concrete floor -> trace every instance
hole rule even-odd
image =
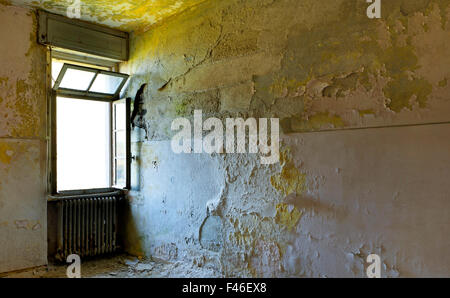
[[[119,255],[119,256],[82,262],[81,269],[82,278],[180,278],[184,277],[201,278],[221,277],[220,273],[210,268],[201,267],[191,264],[180,262],[169,262],[140,259],[126,255]],[[46,267],[38,268],[8,274],[1,276],[7,278],[66,278],[67,265],[59,265],[51,264]]]

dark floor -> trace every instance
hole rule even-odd
[[[82,262],[81,267],[81,274],[82,278],[180,278],[184,277],[201,278],[220,277],[220,273],[212,269],[199,267],[193,264],[178,262],[167,262],[142,259],[126,255],[121,255],[108,258]],[[59,265],[51,264],[46,267],[39,268],[17,272],[5,275],[6,278],[66,278],[67,265]]]

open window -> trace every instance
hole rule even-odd
[[[112,100],[118,97],[127,80],[128,75],[99,69],[65,63],[62,67],[54,85],[54,89],[62,96],[78,97],[95,99]]]
[[[117,72],[119,63],[127,61],[129,57],[129,33],[60,16],[39,10],[38,42],[49,48],[47,76],[48,94],[48,108],[51,124],[48,129],[50,158],[48,179],[49,193],[74,195],[90,193],[109,192],[112,188],[129,189],[129,167],[130,161],[129,118],[130,100],[120,100],[120,94],[128,79],[128,75]]]
[[[112,71],[111,67],[77,63],[73,61],[63,61],[53,58],[52,63],[53,107],[54,127],[53,140],[54,144],[53,148],[52,185],[54,193],[75,193],[115,189],[130,189],[130,99],[120,99],[120,93],[128,79],[128,75]]]
[[[130,138],[130,112],[131,99],[129,98],[118,100],[113,102],[113,126],[112,130],[113,150],[112,154],[113,176],[113,185],[128,189],[130,188],[130,179],[131,175],[130,170],[130,154],[131,150],[130,145],[131,145]]]

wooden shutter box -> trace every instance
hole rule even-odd
[[[39,35],[38,39],[39,43],[50,46],[89,54],[97,56],[104,57],[118,61],[127,61],[129,56],[129,49],[128,47],[129,37],[128,33],[116,30],[53,14],[48,13],[43,11],[39,11]]]

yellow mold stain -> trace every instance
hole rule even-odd
[[[307,81],[303,82],[300,82],[295,79],[279,78],[281,79],[276,79],[269,88],[270,93],[277,97],[294,96],[298,96],[304,93],[306,89],[305,85]]]
[[[300,132],[315,131],[323,129],[329,129],[344,128],[345,124],[341,117],[337,115],[332,115],[328,112],[322,112],[309,117],[309,119],[307,120],[295,118],[290,119],[290,129],[295,132]]]
[[[188,0],[184,1],[176,0],[159,0],[155,1],[141,0],[118,0],[114,1],[106,0],[81,0],[80,14],[82,19],[128,31],[145,31],[152,25],[206,1],[204,0]],[[72,6],[74,2],[65,0],[43,0],[39,1],[33,0],[26,0],[25,3],[51,12],[65,15],[68,8]]]
[[[290,160],[289,156],[290,154],[289,150],[284,150],[280,155],[280,162],[282,165],[282,169],[280,174],[271,177],[271,183],[274,188],[282,193],[286,196],[293,193],[298,194],[303,194],[306,190],[306,174],[302,173],[295,167],[294,163]]]
[[[6,164],[10,164],[11,161],[14,154],[13,148],[8,144],[6,143],[0,142],[0,163]]]
[[[280,174],[271,177],[271,183],[274,188],[282,193],[286,196],[293,194],[301,195],[307,190],[306,179],[306,174],[300,172],[291,160],[289,149],[284,149],[280,155],[280,161],[283,166]],[[296,207],[283,203],[281,203],[276,206],[276,211],[275,222],[280,225],[285,227],[290,231],[296,226],[302,215],[302,214]]]
[[[273,187],[277,190],[281,192],[286,196],[293,193],[299,194],[303,193],[306,189],[306,175],[301,173],[293,164],[288,164],[290,165],[284,166],[280,174],[271,177],[271,183]]]
[[[13,134],[17,136],[39,136],[39,119],[37,103],[33,104],[29,94],[31,92],[32,86],[28,84],[25,80],[18,80],[16,83],[16,101],[9,106],[20,120],[20,124],[12,129]]]
[[[27,15],[33,18],[33,30],[31,30],[29,37],[29,47],[24,58],[32,66],[27,76],[25,73],[18,78],[13,79],[6,77],[0,77],[0,87],[6,91],[0,103],[4,104],[0,108],[4,112],[1,118],[7,118],[8,122],[6,124],[9,136],[20,137],[38,137],[45,117],[45,64],[41,62],[45,60],[45,47],[41,46],[36,43],[37,26],[37,19],[35,14],[30,11]]]
[[[292,206],[282,203],[283,204],[278,204],[276,208],[277,212],[275,218],[276,223],[287,228],[290,231],[296,227],[298,223],[301,218],[302,214],[296,207]]]

